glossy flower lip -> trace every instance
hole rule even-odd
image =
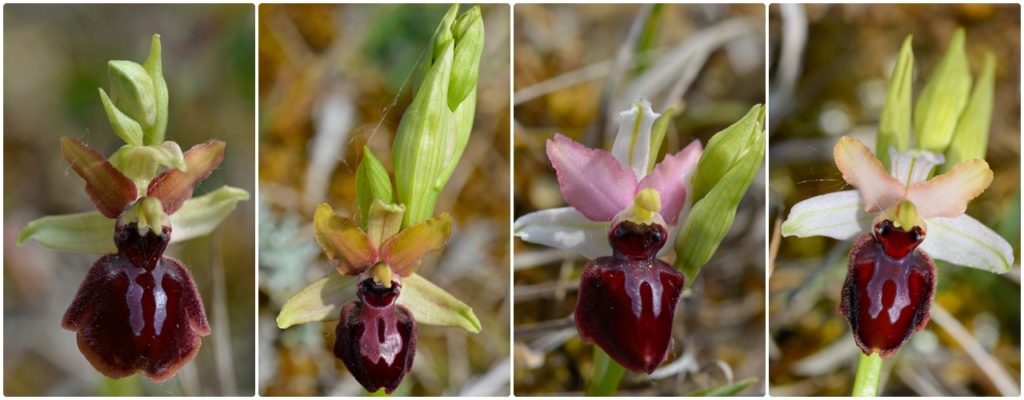
[[[925,229],[926,237],[919,247],[935,259],[944,260],[954,264],[1000,273],[1008,272],[1013,263],[1013,250],[1007,241],[985,225],[964,213],[967,203],[987,188],[992,179],[991,171],[983,160],[971,160],[959,163],[946,173],[927,180],[928,175],[934,166],[944,161],[942,156],[925,151],[890,152],[893,173],[889,174],[865,146],[855,139],[843,136],[835,147],[835,158],[845,180],[858,189],[825,194],[795,204],[782,227],[783,236],[825,236],[843,240],[852,240],[865,232],[870,232],[876,219],[875,212],[891,216],[901,203],[911,203],[920,219],[915,225],[921,225]]]
[[[188,270],[177,260],[162,254],[169,240],[170,228],[166,227],[160,235],[147,231],[141,236],[136,226],[129,224],[116,230],[119,253],[103,256],[93,264],[62,320],[62,327],[76,332],[78,347],[92,366],[108,377],[119,378],[142,372],[155,383],[167,380],[196,355],[201,344],[200,337],[208,335],[210,331],[200,296]]]
[[[543,210],[524,215],[514,222],[514,234],[526,241],[575,251],[591,259],[611,254],[612,250],[605,237],[617,216],[631,208],[638,193],[645,189],[652,189],[658,193],[661,206],[660,215],[669,227],[670,243],[677,229],[680,215],[685,206],[687,198],[687,176],[694,170],[703,150],[700,142],[694,141],[678,153],[668,155],[650,170],[651,127],[660,115],[652,111],[649,102],[642,100],[620,114],[620,128],[611,153],[600,149],[591,149],[560,134],[547,142],[547,154],[555,170],[564,199],[570,207]]]

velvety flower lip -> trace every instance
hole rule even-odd
[[[637,194],[644,189],[652,189],[659,195],[661,204],[660,215],[667,225],[670,241],[674,238],[687,198],[687,177],[695,168],[703,150],[699,141],[694,141],[677,153],[668,155],[650,170],[651,126],[659,115],[651,110],[649,102],[642,100],[621,114],[620,129],[611,153],[600,149],[590,149],[559,133],[545,144],[547,155],[556,172],[563,198],[570,207],[541,210],[521,216],[514,223],[514,234],[526,241],[575,251],[590,259],[611,254],[605,238],[618,216],[632,207]],[[670,250],[664,247],[663,254]]]
[[[147,231],[140,235],[136,225],[129,224],[117,228],[115,242],[120,249],[119,253],[103,256],[91,267],[63,319],[62,327],[76,332],[79,349],[97,370],[112,378],[125,377],[140,371],[154,382],[161,382],[171,377],[197,353],[201,343],[200,337],[208,335],[210,331],[200,296],[188,271],[178,260],[161,255],[169,240],[170,228],[166,226],[160,235]]]

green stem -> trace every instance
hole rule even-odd
[[[872,397],[877,396],[883,362],[882,358],[876,353],[873,352],[870,356],[865,355],[861,352],[859,360],[852,393],[853,397]]]
[[[586,396],[613,396],[617,390],[620,381],[626,369],[620,365],[609,357],[600,347],[594,345],[594,373],[590,385],[586,391]]]

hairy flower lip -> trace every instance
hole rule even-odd
[[[410,311],[405,307],[396,304],[401,285],[393,285],[388,288],[375,282],[371,276],[357,283],[357,295],[361,301],[349,303],[341,310],[339,323],[336,328],[336,341],[333,348],[334,355],[343,361],[350,372],[367,391],[372,392],[382,389],[388,394],[394,392],[411,368],[414,360],[417,331],[416,323]]]

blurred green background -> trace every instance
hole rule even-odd
[[[196,197],[227,184],[254,192],[254,84],[255,72],[254,7],[250,5],[43,5],[8,4],[4,6],[4,355],[4,394],[10,396],[41,395],[254,395],[255,381],[254,254],[255,202],[243,202],[213,235],[170,246],[168,253],[189,267],[203,299],[213,334],[204,338],[198,356],[169,381],[155,386],[139,374],[113,382],[95,371],[77,349],[74,332],[62,330],[60,320],[87,271],[98,256],[47,250],[33,242],[15,247],[16,234],[27,221],[46,215],[91,211],[95,208],[83,191],[83,181],[72,172],[60,155],[59,137],[78,137],[107,157],[123,144],[110,127],[96,88],[108,89],[107,60],[126,59],[141,63],[148,57],[152,34],[161,33],[164,74],[170,95],[167,139],[176,141],[185,150],[206,140],[217,139],[228,142],[222,165],[195,188]]]
[[[336,321],[298,325],[281,331],[274,321],[285,301],[302,288],[333,271],[314,237],[312,218],[316,205],[327,202],[341,215],[356,214],[354,173],[362,157],[362,146],[369,146],[390,172],[392,166],[390,146],[403,111],[408,105],[425,48],[449,5],[263,5],[259,9],[260,49],[260,262],[259,313],[260,391],[261,395],[329,396],[359,396],[365,392],[332,353]],[[417,352],[412,370],[395,395],[509,395],[509,192],[509,5],[483,5],[482,10],[486,38],[479,73],[476,117],[469,142],[454,174],[438,200],[435,213],[448,212],[453,218],[452,236],[443,251],[427,257],[416,271],[472,307],[482,324],[481,333],[471,334],[456,328],[419,325]],[[461,13],[472,5],[462,5]]]
[[[754,104],[764,104],[764,6],[759,4],[731,5],[556,5],[520,4],[515,7],[515,143],[514,213],[517,217],[536,210],[565,206],[556,178],[545,153],[545,142],[559,132],[593,147],[609,148],[618,127],[618,113],[640,96],[651,101],[656,112],[663,113],[671,105],[679,111],[669,129],[662,152],[675,152],[696,138],[705,145],[712,135],[740,119]],[[618,396],[683,395],[699,389],[716,388],[750,377],[755,381],[740,394],[764,393],[765,368],[764,175],[761,171],[741,203],[733,227],[719,249],[685,293],[677,309],[669,358],[653,375],[625,372]],[[515,240],[514,285],[515,395],[582,395],[593,374],[593,346],[582,343],[572,319],[579,277],[588,260],[574,253]],[[629,33],[634,24],[639,27],[634,35]]]
[[[852,386],[858,351],[844,317],[837,313],[851,243],[822,238],[778,238],[778,225],[796,202],[821,194],[850,189],[835,166],[831,150],[841,135],[852,135],[872,147],[889,79],[904,37],[913,35],[915,101],[945,50],[956,27],[966,27],[966,49],[976,80],[984,52],[993,52],[997,62],[993,118],[987,160],[996,175],[991,186],[969,205],[967,213],[1000,233],[1015,248],[1016,265],[1003,276],[937,261],[937,287],[930,324],[884,364],[882,395],[1018,395],[1020,370],[1020,5],[967,4],[963,5],[771,5],[770,10],[771,109],[769,160],[772,247],[769,296],[770,362],[771,396],[848,395]],[[964,349],[965,343],[979,346],[987,356],[973,360]]]

